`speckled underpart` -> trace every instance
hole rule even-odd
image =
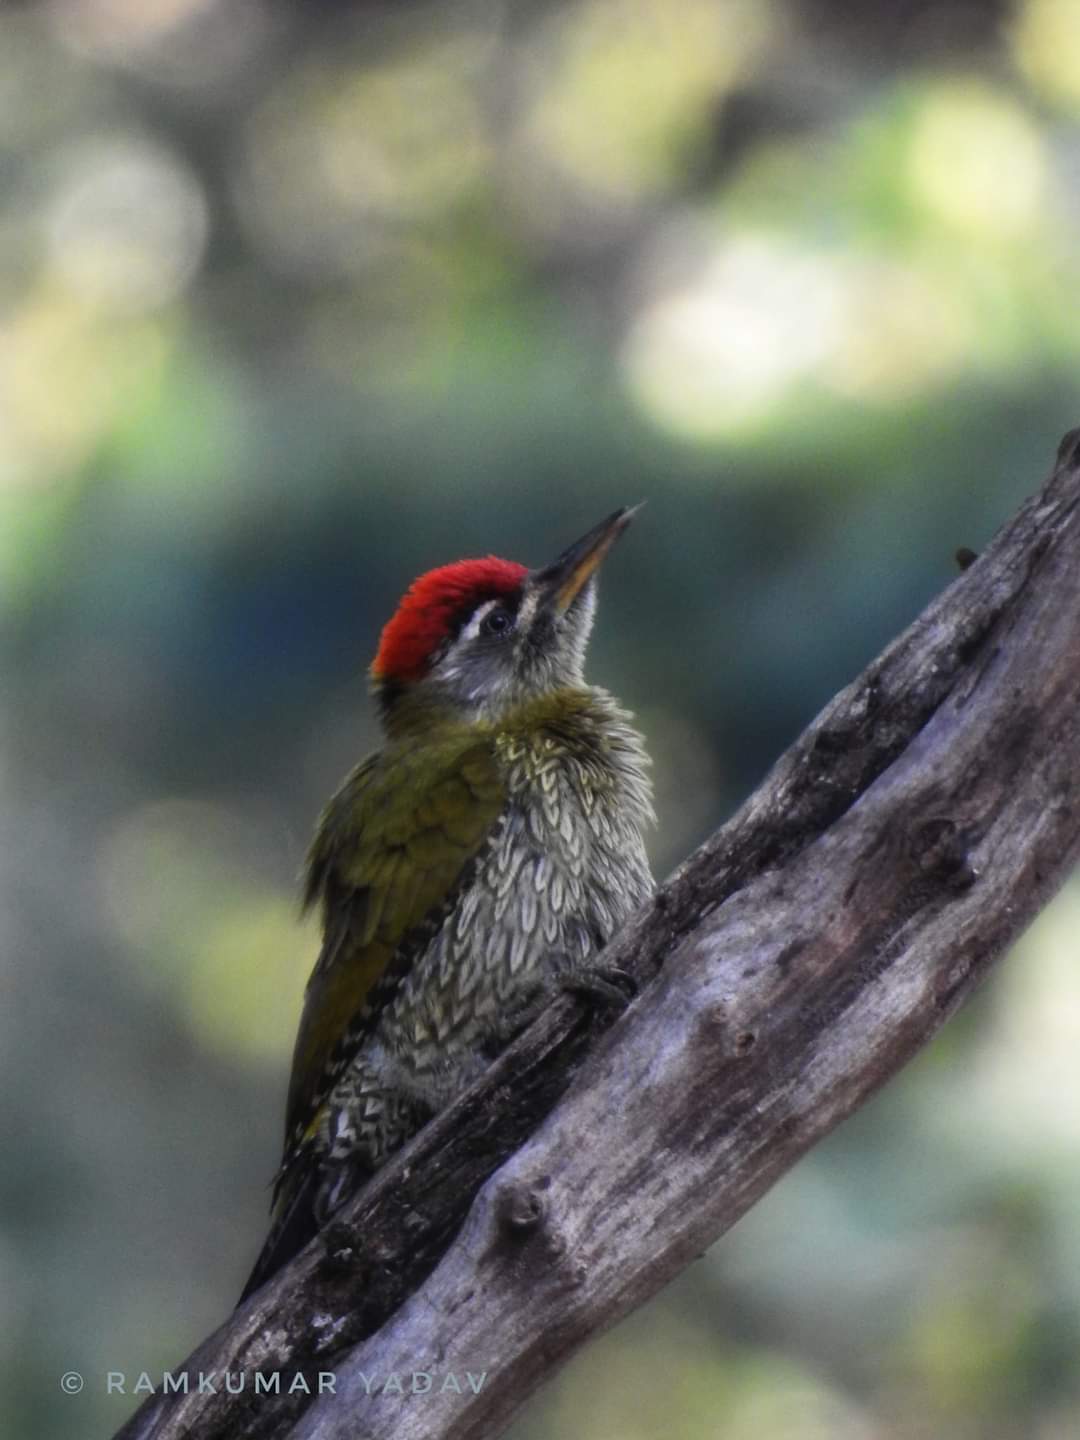
[[[340,1186],[339,1167],[375,1168],[428,1116],[448,1103],[546,999],[559,976],[581,971],[654,887],[641,834],[652,815],[647,755],[627,716],[603,690],[583,689],[523,709],[490,735],[507,802],[451,909],[411,960],[366,1038],[331,1092],[315,1143],[326,1176],[323,1203],[332,1205]]]

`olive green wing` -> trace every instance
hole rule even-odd
[[[324,945],[308,985],[294,1053],[286,1117],[286,1160],[315,1131],[323,1102],[377,1014],[406,973],[418,931],[437,921],[452,901],[503,813],[505,794],[491,741],[468,734],[432,744],[393,748],[369,758],[347,780],[322,816],[308,859],[306,900],[323,903]]]

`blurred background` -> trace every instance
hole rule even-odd
[[[1080,421],[1080,4],[1075,0],[584,0],[580,3],[292,4],[271,0],[56,0],[0,10],[0,567],[2,674],[0,1431],[41,1438],[107,1436],[136,1402],[104,1394],[106,1370],[161,1373],[227,1315],[264,1235],[294,1026],[317,935],[297,914],[295,880],[316,813],[346,770],[377,742],[364,676],[382,624],[421,568],[490,550],[538,565],[619,503],[649,504],[606,570],[590,673],[637,712],[654,756],[660,818],[651,853],[661,877],[733,809],[815,712],[953,577],[956,546],[979,548],[1048,471],[1060,434]],[[515,1422],[514,1440],[566,1433],[584,1440],[1076,1440],[1080,1413],[1080,884],[1068,885],[973,1005],[888,1089],[799,1165],[739,1226],[651,1305],[587,1348]],[[82,1395],[61,1394],[60,1374],[85,1373]]]

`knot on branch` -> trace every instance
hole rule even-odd
[[[495,1227],[495,1244],[505,1254],[508,1249],[514,1257],[515,1268],[522,1266],[538,1278],[542,1275],[545,1283],[574,1286],[581,1284],[586,1272],[583,1266],[577,1262],[561,1226],[557,1224],[550,1196],[542,1193],[550,1189],[551,1176],[543,1175],[537,1178],[511,1177],[500,1182],[493,1196],[492,1215]]]
[[[494,1199],[493,1212],[500,1233],[508,1238],[521,1239],[534,1234],[544,1223],[546,1211],[545,1202],[538,1186],[524,1184],[516,1180],[509,1180],[499,1186]]]
[[[747,1023],[725,1002],[704,1004],[694,1019],[691,1032],[691,1044],[702,1051],[702,1066],[730,1059],[744,1059],[757,1047],[759,1036],[758,1029]]]
[[[933,816],[922,822],[913,832],[910,843],[912,857],[923,872],[936,878],[950,889],[965,890],[971,887],[977,879],[977,873],[969,858],[969,838],[950,816]]]

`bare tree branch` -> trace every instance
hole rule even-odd
[[[1080,851],[1080,596],[1080,430],[1063,440],[1054,474],[980,557],[814,721],[736,816],[695,853],[608,947],[605,958],[648,986],[601,1040],[602,1021],[569,997],[552,1005],[460,1100],[416,1137],[290,1266],[207,1340],[184,1366],[194,1392],[199,1371],[216,1373],[217,1394],[154,1397],[117,1438],[258,1437],[475,1440],[495,1434],[531,1391],[588,1337],[643,1302],[727,1229],[790,1166],[909,1059],[959,1005],[1069,872]],[[254,1372],[305,1375],[294,1394],[254,1395]],[[428,1393],[402,1395],[385,1380],[417,1371],[433,1376]],[[336,1394],[313,1397],[319,1371],[336,1373]],[[247,1377],[241,1394],[224,1394],[223,1371]],[[452,1371],[465,1393],[442,1388]],[[465,1372],[485,1377],[474,1394]]]

